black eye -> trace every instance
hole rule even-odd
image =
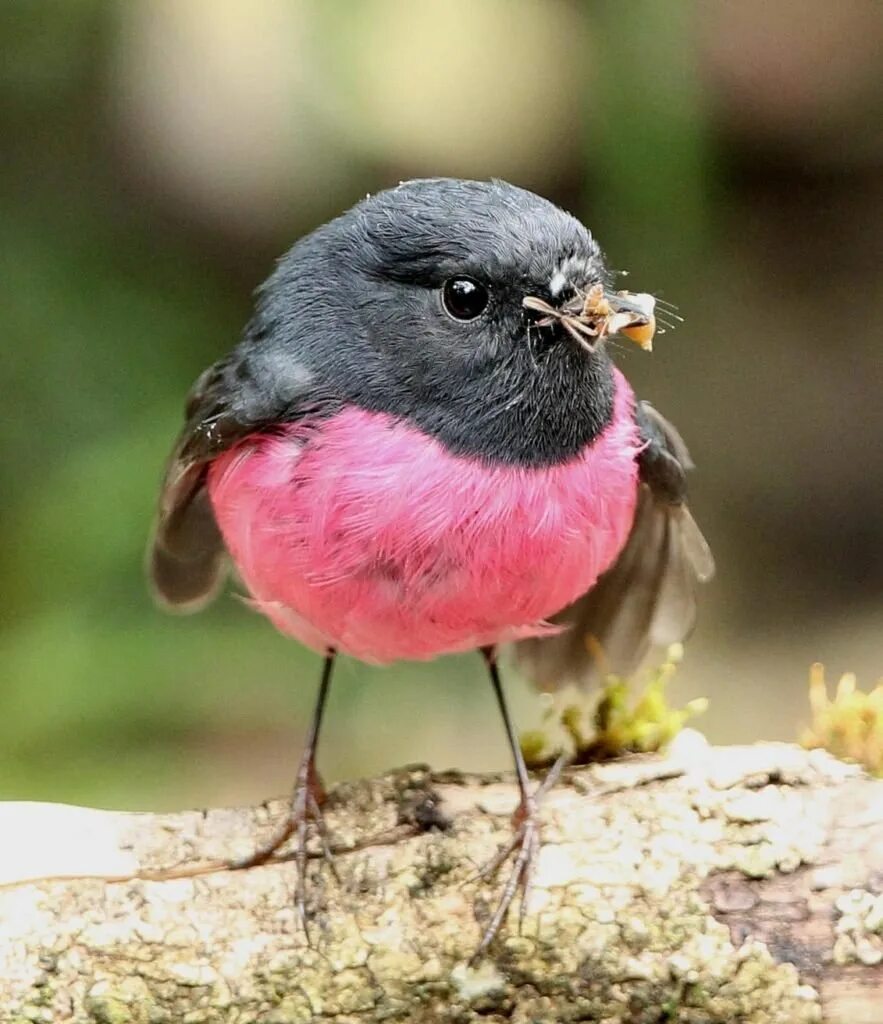
[[[478,317],[487,307],[489,300],[489,293],[485,286],[469,277],[455,277],[447,280],[443,287],[443,302],[446,310],[453,318],[464,321],[472,320]]]

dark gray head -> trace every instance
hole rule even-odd
[[[259,292],[257,310],[238,352],[249,368],[242,378],[273,392],[280,404],[288,391],[330,402],[348,402],[408,419],[457,452],[509,463],[546,464],[572,456],[605,426],[611,413],[613,386],[611,367],[602,345],[590,353],[557,325],[535,327],[538,317],[522,305],[528,295],[558,307],[606,279],[600,247],[582,223],[541,197],[500,181],[414,180],[370,197],[294,245]]]

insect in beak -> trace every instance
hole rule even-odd
[[[646,351],[650,351],[656,328],[655,309],[655,298],[647,293],[607,292],[597,283],[584,295],[579,295],[559,308],[537,297],[528,296],[523,299],[524,308],[543,315],[535,326],[544,327],[557,322],[583,347],[593,352],[601,340],[617,334],[627,337]]]

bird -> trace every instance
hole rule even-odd
[[[607,671],[628,674],[656,647],[682,640],[693,628],[699,584],[712,577],[714,559],[686,503],[687,448],[676,429],[646,401],[639,401],[611,357],[610,340],[616,333],[647,347],[653,330],[652,298],[617,291],[600,246],[583,222],[543,197],[502,181],[426,177],[375,193],[294,243],[256,293],[254,310],[236,347],[199,375],[186,400],[184,423],[168,462],[148,554],[148,574],[155,599],[171,611],[197,611],[218,594],[232,566],[248,593],[248,602],[278,629],[324,656],[316,703],[286,817],[270,841],[230,866],[247,867],[266,862],[293,836],[296,850],[299,917],[307,930],[305,879],[308,839],[316,831],[327,846],[316,754],[335,659],[344,654],[377,665],[475,650],[484,659],[515,766],[520,797],[510,840],[493,860],[486,878],[511,859],[509,875],[478,949],[487,950],[519,891],[522,910],[539,841],[538,805],[502,686],[499,652],[511,651],[520,671],[546,690],[570,682],[584,687]]]

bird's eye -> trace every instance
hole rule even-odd
[[[489,300],[489,294],[486,287],[472,278],[462,276],[448,279],[444,284],[442,294],[444,306],[449,315],[458,320],[467,321],[477,318],[487,307]]]

